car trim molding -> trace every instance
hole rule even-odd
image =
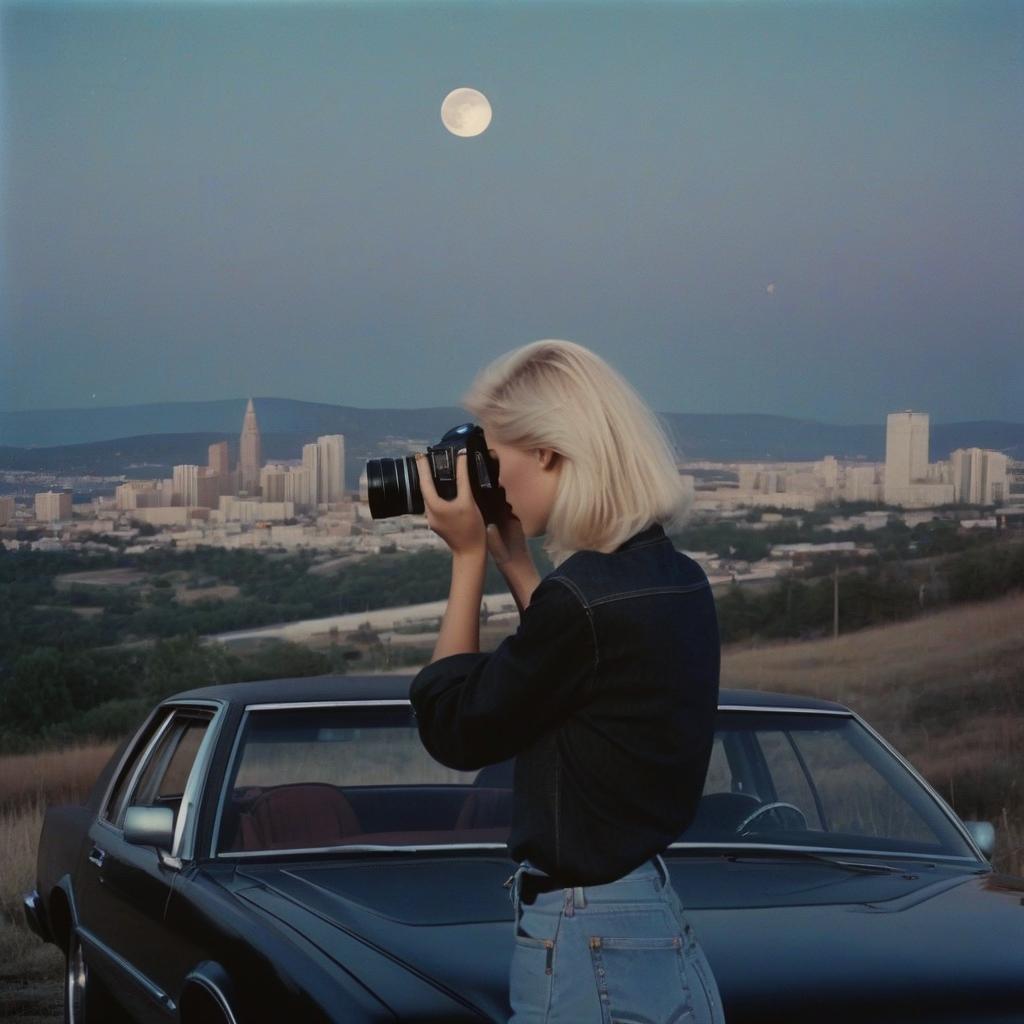
[[[939,807],[966,841],[968,845],[977,855],[977,859],[987,866],[992,864],[977,845],[973,837],[954,810],[900,752],[869,724],[855,712],[851,712],[854,719],[888,750],[937,803]]]
[[[245,711],[276,709],[329,707],[334,706],[384,706],[409,705],[410,701],[406,698],[397,698],[395,699],[360,700],[333,700],[298,702],[294,701],[253,704],[245,705]]]
[[[214,981],[203,973],[196,971],[192,971],[185,977],[185,984],[194,983],[204,988],[212,997],[224,1013],[229,1024],[239,1024],[224,993]]]
[[[886,850],[863,848],[771,843],[738,843],[689,841],[671,843],[668,848],[685,849],[727,849],[734,852],[746,849],[758,849],[802,852],[807,851],[831,854],[840,853],[856,855],[878,855],[894,859],[901,858],[913,861],[923,861],[964,862],[973,863],[975,859],[971,857],[952,854],[940,854]]]
[[[155,746],[167,730],[173,718],[173,713],[167,713],[144,746],[141,754],[138,758],[124,791],[124,798],[127,799],[133,792],[143,769],[147,763]],[[118,773],[114,773],[107,793],[101,806],[103,810],[107,810],[107,804],[118,779]],[[123,833],[123,829],[118,823],[107,818],[102,818],[102,811],[100,818],[118,833]],[[132,743],[129,748],[134,752],[136,744]]]
[[[223,722],[227,716],[228,702],[218,701],[180,702],[186,705],[213,705],[215,709],[199,747],[196,757],[183,791],[170,856],[178,861],[191,860],[194,854],[194,840],[198,817],[197,808],[197,794],[201,796],[209,772],[209,768]]]
[[[109,959],[135,980],[162,1008],[173,1012],[178,1008],[171,997],[151,981],[145,974],[101,940],[92,932],[83,926],[77,924],[76,931],[80,938],[84,940],[98,952]]]

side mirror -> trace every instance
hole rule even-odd
[[[990,821],[964,820],[964,824],[982,853],[990,860],[995,848],[995,829]]]
[[[126,812],[124,822],[124,833],[126,842],[137,845],[153,845],[161,849],[170,850],[173,842],[174,828],[174,812],[170,807],[130,806]]]

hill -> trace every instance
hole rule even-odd
[[[183,448],[166,456],[176,462],[197,461],[195,450],[203,451],[211,441],[229,439],[235,458],[246,398],[216,401],[161,403],[131,406],[0,412],[0,468],[35,468],[18,449],[36,450],[113,441],[118,446],[152,435],[179,435]],[[840,425],[786,416],[736,413],[704,414],[665,412],[661,414],[684,458],[723,460],[813,460],[827,456],[884,461],[886,424]],[[469,418],[458,406],[415,409],[369,409],[270,397],[253,399],[264,440],[280,434],[289,454],[268,457],[297,457],[294,446],[326,433],[344,433],[352,453],[401,454],[388,440],[408,438],[434,442],[449,428]],[[1017,459],[1024,458],[1024,424],[996,421],[932,423],[930,461],[946,458],[954,448],[976,446],[1000,450]],[[67,457],[40,454],[31,458]],[[17,467],[9,460],[22,460]]]

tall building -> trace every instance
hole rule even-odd
[[[268,464],[261,469],[260,480],[261,496],[265,502],[284,502],[285,480],[287,473],[287,467],[275,464]]]
[[[318,443],[309,443],[302,446],[302,469],[309,473],[308,496],[308,504],[312,505],[314,511],[317,504],[325,499],[321,497],[320,487],[321,475],[321,463],[323,455],[323,451]]]
[[[226,476],[230,474],[229,455],[229,446],[227,441],[222,441],[210,445],[208,449],[208,465],[209,475],[214,476],[222,475]]]
[[[317,437],[317,445],[320,449],[318,487],[318,502],[323,503],[338,502],[344,499],[344,435],[336,434]]]
[[[886,504],[915,507],[940,505],[954,501],[954,484],[942,479],[943,467],[929,465],[929,414],[904,410],[887,414],[886,457],[883,490],[883,499]]]
[[[904,488],[914,481],[926,479],[929,453],[929,414],[907,410],[887,414],[885,487],[887,495],[891,488]]]
[[[49,491],[35,494],[35,519],[40,522],[56,522],[72,519],[72,492],[57,492]]]
[[[304,511],[315,510],[316,503],[313,496],[315,484],[315,480],[307,468],[291,467],[285,477],[284,486],[284,501],[293,503],[296,509],[300,509]]]
[[[184,464],[173,466],[173,496],[172,501],[174,506],[199,506],[199,465]]]
[[[0,499],[0,526],[4,526],[15,521],[15,501],[13,497],[3,496]]]
[[[246,408],[240,440],[239,477],[239,487],[251,496],[259,492],[259,477],[262,464],[261,438],[253,402],[250,397]]]
[[[1009,459],[1004,453],[974,447],[952,451],[950,458],[951,462],[955,499],[961,503],[980,505],[1000,504],[1007,499],[1009,493],[1008,478]]]
[[[158,507],[164,504],[163,485],[163,480],[129,480],[115,488],[115,507],[122,511],[131,511],[139,508]]]

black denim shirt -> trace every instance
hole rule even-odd
[[[720,644],[714,600],[706,575],[697,562],[675,549],[659,523],[653,523],[610,553],[578,550],[540,581],[521,617],[520,626],[492,652],[454,653],[425,666],[412,681],[409,692],[423,745],[436,760],[455,769],[470,770],[514,757],[513,816],[507,848],[515,861],[526,858],[565,885],[601,884],[621,877],[675,841],[691,822],[701,795],[711,753],[719,688]]]

